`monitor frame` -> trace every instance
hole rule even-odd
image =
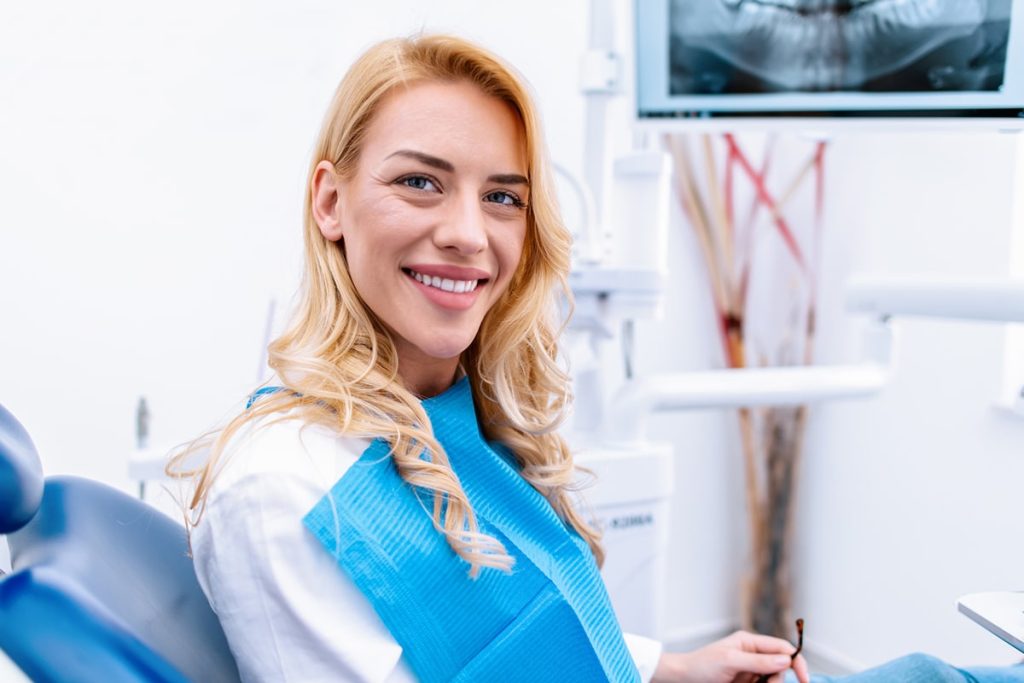
[[[623,74],[625,87],[629,93],[634,124],[642,131],[653,132],[733,130],[757,129],[811,131],[827,137],[834,130],[899,131],[938,131],[953,130],[1024,131],[1024,2],[1014,2],[1011,12],[1004,87],[998,92],[901,93],[897,94],[848,92],[697,95],[681,96],[649,95],[655,82],[667,87],[668,58],[667,53],[669,0],[633,0],[627,3],[629,9],[626,53],[632,62]],[[640,32],[661,30],[660,41],[639,41]],[[662,69],[663,76],[644,78],[643,69]],[[820,102],[820,106],[807,106],[810,101]],[[664,56],[658,60],[659,49]]]

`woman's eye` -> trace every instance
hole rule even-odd
[[[495,191],[488,194],[484,197],[485,201],[497,203],[506,206],[521,208],[525,207],[525,204],[516,196],[508,192],[502,191]]]
[[[402,178],[397,181],[400,184],[415,189],[425,191],[438,191],[436,184],[430,179],[424,176],[415,175]]]

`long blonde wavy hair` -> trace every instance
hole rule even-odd
[[[469,377],[484,437],[506,446],[516,456],[523,477],[548,500],[557,514],[586,540],[600,565],[604,561],[597,531],[588,524],[573,504],[574,464],[566,443],[554,430],[561,423],[570,399],[570,379],[558,363],[558,337],[562,330],[557,296],[572,300],[567,286],[571,237],[560,219],[536,110],[521,78],[494,55],[458,37],[434,35],[387,40],[371,47],[353,65],[338,86],[314,149],[304,205],[304,276],[298,306],[285,332],[268,346],[269,364],[286,390],[266,395],[221,428],[172,458],[167,473],[195,481],[186,522],[198,525],[227,443],[243,425],[264,416],[299,415],[305,421],[325,424],[349,436],[386,439],[401,478],[432,498],[432,521],[454,551],[469,563],[472,577],[483,567],[509,569],[513,559],[497,540],[479,531],[476,516],[419,400],[400,382],[397,351],[387,329],[361,299],[349,275],[344,247],[323,237],[313,217],[311,188],[315,169],[320,160],[329,160],[343,178],[355,171],[367,129],[384,98],[398,87],[422,81],[468,82],[511,106],[520,118],[524,133],[531,197],[527,211],[527,233],[520,261],[507,289],[484,318],[474,341],[461,355],[461,366]],[[189,454],[201,451],[209,453],[199,468],[184,467]]]

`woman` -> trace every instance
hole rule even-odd
[[[641,680],[673,674],[690,661],[683,655],[662,654],[658,642],[620,634],[596,569],[602,557],[597,534],[572,504],[573,462],[565,443],[554,431],[567,405],[569,380],[557,363],[556,295],[566,292],[571,238],[558,217],[535,109],[520,78],[496,58],[470,43],[452,37],[422,37],[378,43],[357,60],[336,91],[315,150],[305,207],[305,271],[301,302],[288,330],[271,345],[269,357],[283,391],[264,391],[213,440],[207,461],[196,474],[191,541],[198,577],[222,623],[245,680],[486,680],[528,680],[531,662],[554,678]],[[721,671],[775,673],[788,668],[793,647],[783,640],[745,635],[734,638],[735,661]],[[445,576],[443,584],[423,585],[421,578]],[[463,435],[477,432],[484,437],[467,446]],[[406,569],[382,582],[395,565]]]
[[[693,654],[664,654],[658,642],[621,634],[596,569],[602,558],[598,535],[572,504],[573,458],[555,430],[567,405],[569,379],[557,364],[556,294],[566,294],[570,241],[554,204],[536,111],[520,79],[496,58],[466,41],[441,36],[385,41],[360,56],[338,88],[315,149],[305,204],[305,271],[301,302],[288,329],[269,349],[280,387],[258,391],[247,408],[216,435],[196,477],[191,538],[197,576],[223,626],[244,681],[312,681],[505,680],[734,681],[769,673],[777,681],[789,667],[806,683],[806,664],[786,641],[740,632]]]

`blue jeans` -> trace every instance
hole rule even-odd
[[[811,683],[1008,683],[1024,683],[1024,666],[1020,665],[1005,667],[973,667],[959,670],[935,657],[923,654],[911,654],[871,669],[855,674],[837,677],[817,675],[812,676]],[[786,683],[796,683],[795,675],[790,670],[785,678]]]

